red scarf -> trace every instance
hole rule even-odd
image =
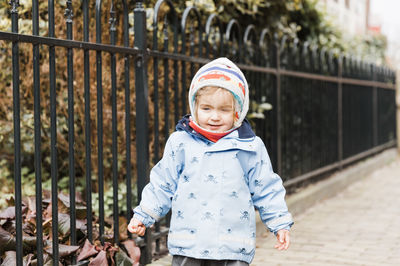
[[[189,126],[191,127],[197,132],[205,137],[209,140],[215,143],[216,142],[223,137],[227,135],[233,131],[233,130],[226,132],[221,133],[211,132],[201,128],[202,127],[200,127],[190,119]]]

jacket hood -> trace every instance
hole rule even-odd
[[[204,140],[209,141],[209,140],[199,133],[194,130],[189,124],[190,120],[190,116],[191,115],[187,114],[177,123],[176,128],[177,131],[184,131],[191,135],[195,136]],[[239,128],[235,129],[238,131],[239,139],[246,139],[253,138],[256,136],[253,130],[252,129],[250,124],[247,119],[244,119],[242,124]]]
[[[190,87],[188,97],[189,105],[193,120],[198,123],[197,119],[194,114],[195,108],[195,100],[197,92],[202,88],[210,86],[223,88],[231,92],[237,104],[235,104],[235,111],[237,119],[234,123],[235,128],[240,127],[246,117],[249,107],[249,87],[246,79],[242,71],[232,61],[225,57],[220,57],[206,64],[199,69],[193,78]]]

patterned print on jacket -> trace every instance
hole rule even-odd
[[[183,255],[196,258],[234,260],[240,260],[250,263],[254,257],[256,229],[255,216],[255,208],[258,209],[262,220],[273,233],[284,228],[290,228],[293,222],[284,201],[285,191],[280,178],[273,172],[265,146],[261,139],[248,133],[246,138],[239,138],[240,129],[232,132],[215,143],[211,142],[196,134],[178,127],[178,131],[173,133],[168,140],[164,151],[164,155],[158,165],[152,169],[150,176],[150,183],[144,188],[140,205],[134,209],[135,217],[143,222],[145,226],[149,226],[172,210],[170,230],[168,240],[168,246],[170,254]]]

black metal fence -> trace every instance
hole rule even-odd
[[[153,9],[146,10],[152,19],[152,25],[148,25],[143,1],[137,1],[133,10],[129,10],[127,2],[122,0],[117,10],[114,1],[90,3],[84,0],[78,13],[83,17],[75,17],[72,2],[66,0],[65,21],[55,21],[54,1],[48,0],[48,35],[39,35],[39,1],[32,1],[32,34],[20,34],[18,27],[19,17],[18,1],[12,0],[10,4],[12,31],[0,31],[3,50],[10,42],[12,47],[12,66],[2,66],[3,69],[12,67],[15,202],[16,222],[16,248],[18,265],[22,265],[23,249],[22,236],[21,144],[20,91],[32,90],[34,122],[34,168],[35,172],[37,260],[39,266],[43,264],[42,180],[46,170],[51,180],[52,236],[57,235],[58,221],[59,168],[60,160],[68,160],[70,215],[70,245],[81,243],[77,236],[75,200],[76,182],[84,180],[86,208],[87,240],[94,241],[93,231],[97,232],[103,245],[106,237],[105,190],[113,190],[112,217],[113,243],[120,244],[119,214],[123,213],[129,222],[133,207],[140,198],[140,192],[148,181],[149,168],[160,159],[162,149],[177,120],[187,112],[187,88],[193,75],[199,66],[218,56],[227,56],[236,62],[248,79],[251,95],[249,118],[257,133],[265,141],[276,171],[281,175],[288,189],[300,186],[313,178],[395,145],[395,75],[392,70],[323,48],[277,36],[252,25],[244,26],[234,19],[224,25],[214,13],[205,20],[195,7],[186,8],[180,19],[171,0],[160,0]],[[157,224],[143,239],[137,238],[137,244],[142,247],[142,263],[149,263],[153,256],[162,252],[162,243],[168,232],[168,219]],[[20,66],[27,63],[20,60],[22,43],[32,46],[33,88],[21,88]],[[68,145],[68,158],[60,158],[58,149],[60,115],[68,121],[65,129]],[[65,63],[56,59],[56,49],[66,52],[65,84],[60,85],[57,79],[57,66]],[[50,114],[49,137],[43,138],[42,118],[46,112],[42,108],[43,97],[49,100]],[[45,142],[50,142],[50,168],[43,167],[42,148]],[[53,236],[51,245],[54,265],[59,261],[59,239]],[[118,186],[122,181],[126,186],[126,205],[120,210]],[[73,25],[78,21],[83,22],[83,38],[79,40],[73,37]],[[42,67],[48,63],[48,91],[41,87]],[[92,189],[98,193],[98,218],[93,218]],[[83,73],[77,73],[74,52],[83,56]],[[55,24],[64,23],[66,36],[55,36]],[[77,171],[77,153],[84,154],[83,170]],[[62,101],[68,102],[67,114],[60,114],[58,109]],[[109,18],[107,42],[102,40],[105,31],[104,18]],[[74,112],[79,104],[85,105],[82,118]],[[77,87],[74,82],[77,76],[83,76],[83,87]],[[77,139],[83,139],[85,150],[76,150]],[[45,63],[41,57],[41,50],[47,48],[48,58]],[[77,91],[83,91],[84,99],[74,98]],[[110,131],[111,142],[103,138],[106,130]],[[91,99],[91,88],[95,88],[96,102]],[[78,119],[83,122],[84,128],[76,129]],[[134,179],[137,183],[137,199],[134,198]],[[91,26],[91,14],[95,14],[95,27]],[[90,29],[95,30],[95,39],[90,39]],[[112,179],[112,186],[107,188],[104,183]],[[131,12],[134,18],[133,25],[128,19]],[[94,108],[96,116],[90,115]]]

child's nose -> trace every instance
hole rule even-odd
[[[220,116],[218,111],[213,111],[211,115],[211,119],[216,120],[217,120],[221,117]]]

